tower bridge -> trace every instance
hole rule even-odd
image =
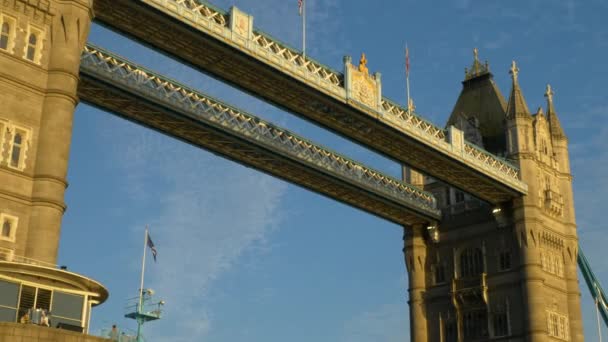
[[[95,0],[94,5],[95,21],[148,45],[219,79],[375,150],[403,164],[411,166],[427,174],[451,184],[487,201],[497,204],[527,193],[527,185],[520,180],[517,166],[470,144],[456,131],[439,128],[383,96],[380,73],[369,75],[367,71],[361,72],[346,58],[342,74],[302,54],[253,27],[253,17],[233,7],[229,13],[219,10],[204,1],[190,0]]]
[[[291,182],[401,225],[425,224],[439,220],[440,214],[433,195],[349,159],[241,110],[221,102],[92,45],[86,45],[82,57],[78,95],[85,102],[194,145],[202,147],[225,157]]]
[[[61,327],[80,332],[88,331],[91,307],[102,303],[109,295],[100,283],[55,267],[61,221],[65,208],[64,197],[73,115],[78,99],[140,124],[403,225],[405,263],[408,271],[411,341],[581,341],[583,334],[577,271],[578,244],[568,151],[568,141],[559,121],[550,86],[546,90],[547,108],[531,113],[519,85],[517,64],[511,65],[511,92],[506,102],[487,66],[479,63],[477,52],[463,82],[463,88],[446,129],[439,128],[382,96],[381,75],[370,74],[364,60],[357,67],[346,57],[342,73],[331,69],[253,28],[253,17],[234,8],[228,13],[199,0],[6,0],[0,3],[0,210],[0,291],[0,320],[14,322],[31,309],[65,311]],[[414,186],[400,182],[256,117],[85,42],[93,19],[231,84],[403,163]],[[1,323],[0,334],[8,335],[27,328]],[[429,233],[428,224],[441,218],[439,232]],[[23,336],[47,335],[34,329]]]

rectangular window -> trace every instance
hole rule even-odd
[[[16,234],[18,223],[18,218],[7,214],[0,214],[0,240],[3,240],[13,242],[15,241]]]
[[[493,314],[493,319],[494,337],[499,337],[506,336],[509,334],[508,327],[508,316],[506,312],[498,312]]]
[[[2,163],[4,159],[4,154],[5,138],[5,134],[7,126],[7,122],[3,120],[0,119],[0,163]]]
[[[553,337],[555,337],[564,340],[569,340],[569,336],[568,317],[565,315],[550,311],[547,311],[547,318],[548,334]]]
[[[12,134],[9,135],[9,153],[8,166],[15,169],[22,171],[26,168],[26,164],[27,152],[29,144],[29,141],[31,134],[30,130],[23,127],[19,127],[13,124],[12,129]]]
[[[84,304],[84,298],[83,296],[54,291],[53,296],[53,300],[51,312],[52,312],[52,326],[70,330],[78,329],[82,330],[82,316]]]
[[[23,285],[21,289],[19,304],[19,317],[21,318],[25,317],[29,320],[30,313],[31,313],[35,305],[36,288],[31,286]]]
[[[19,284],[0,280],[0,322],[16,322],[17,318],[17,312],[19,292]]]
[[[463,333],[465,340],[477,339],[480,338],[487,337],[488,333],[487,332],[487,316],[485,310],[478,310],[474,311],[466,312],[463,315]]]
[[[499,255],[499,271],[503,271],[511,269],[511,252],[509,251],[501,251]]]
[[[455,195],[455,202],[457,203],[464,202],[465,198],[465,196],[463,192],[458,190],[456,190]]]
[[[558,251],[545,250],[541,252],[541,267],[545,272],[550,273],[559,277],[563,277],[564,273],[563,269],[564,267],[562,254]]]
[[[41,63],[42,50],[43,46],[42,45],[44,31],[31,26],[29,26],[25,38],[24,54],[23,57],[28,60],[37,64]]]
[[[16,21],[14,18],[4,15],[0,15],[0,50],[7,51],[11,53],[13,52],[14,44],[14,39],[16,31]]]
[[[458,342],[458,334],[456,322],[454,319],[450,319],[445,321],[444,325],[445,337],[445,342]]]
[[[441,263],[437,263],[435,266],[435,284],[438,284],[445,283],[446,279],[445,278],[445,268],[443,264]]]

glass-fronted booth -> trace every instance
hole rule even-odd
[[[9,322],[27,324],[34,324],[84,333],[88,332],[91,308],[103,302],[108,296],[106,289],[98,283],[86,277],[64,270],[34,265],[0,262],[0,322]]]

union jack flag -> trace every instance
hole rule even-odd
[[[157,256],[157,251],[154,244],[151,239],[149,233],[147,236],[147,245],[150,249],[152,253],[155,262],[156,262]]]

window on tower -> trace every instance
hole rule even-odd
[[[456,203],[464,202],[465,198],[465,196],[463,192],[458,190],[456,190],[455,195],[455,199]]]
[[[565,340],[569,340],[569,327],[568,316],[560,314],[556,312],[547,311],[547,329],[550,336]]]
[[[1,26],[0,33],[0,49],[7,50],[8,50],[10,34],[10,24],[7,22],[3,22]]]
[[[19,132],[14,133],[13,141],[10,161],[10,165],[15,168],[18,168],[20,165],[21,156],[23,148],[23,133]]]
[[[10,237],[11,235],[12,226],[12,222],[8,220],[6,220],[3,222],[2,229],[2,236],[6,238]]]
[[[487,327],[487,317],[486,310],[477,310],[473,311],[465,312],[463,316],[463,330],[464,340],[469,341],[475,339],[482,338],[488,336]]]
[[[0,163],[2,163],[13,169],[16,169],[22,172],[26,167],[26,159],[32,133],[30,129],[16,125],[9,121],[2,122],[0,119],[0,141],[5,142],[6,140],[6,144],[0,144]]]
[[[435,278],[435,284],[440,284],[445,283],[446,279],[445,278],[445,268],[443,263],[437,263],[434,268]]]
[[[5,214],[0,214],[0,240],[5,240],[13,242],[15,238],[18,221],[17,217]]]
[[[484,269],[483,256],[482,251],[478,248],[468,248],[463,251],[460,256],[460,277],[464,278],[477,276],[483,273]]]
[[[494,307],[492,315],[493,337],[498,337],[507,336],[510,334],[509,311],[509,303],[507,298],[503,303],[498,303]]]
[[[504,250],[499,253],[499,270],[502,271],[508,270],[512,268],[511,252],[508,250]]]
[[[29,36],[28,40],[26,58],[31,61],[35,61],[37,47],[38,39],[37,35],[35,33],[31,33]]]

